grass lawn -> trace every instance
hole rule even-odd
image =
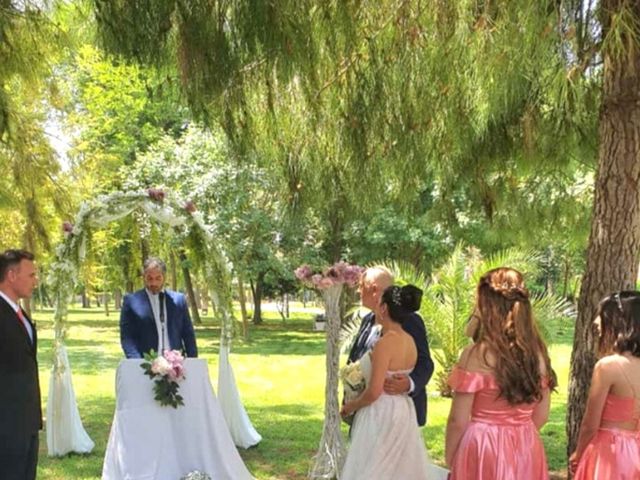
[[[291,319],[284,324],[276,313],[265,312],[266,322],[259,327],[252,327],[249,341],[235,340],[232,349],[231,362],[243,402],[253,424],[264,439],[257,447],[239,451],[250,471],[259,480],[292,480],[305,479],[322,432],[324,383],[324,333],[312,331],[312,312],[294,311]],[[102,310],[74,308],[69,313],[67,345],[76,396],[85,429],[97,445],[90,455],[71,455],[61,458],[48,458],[46,451],[46,435],[42,431],[38,477],[42,480],[94,479],[101,477],[102,463],[115,406],[115,370],[123,356],[119,344],[118,311],[107,317]],[[551,416],[542,433],[551,470],[558,472],[566,469],[565,454],[566,442],[564,426],[567,396],[566,392],[571,344],[571,331],[554,326],[553,336],[556,342],[551,347],[552,362],[561,383],[557,393],[553,395]],[[427,425],[422,431],[430,454],[436,463],[442,464],[444,453],[444,431],[450,400],[430,396]],[[41,311],[34,314],[38,326],[40,374],[44,409],[46,405],[49,378],[51,367],[53,330],[51,311]],[[217,386],[219,327],[210,317],[204,317],[204,325],[195,327],[200,355],[208,361],[212,385]]]

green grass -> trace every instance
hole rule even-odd
[[[312,331],[312,313],[298,311],[284,324],[277,315],[265,311],[266,321],[264,325],[251,328],[249,341],[233,340],[231,362],[244,405],[254,426],[263,438],[259,446],[239,452],[252,473],[259,480],[300,480],[305,478],[322,432],[325,360],[324,333]],[[115,406],[115,370],[123,356],[119,345],[118,312],[113,312],[107,318],[102,310],[76,308],[69,311],[67,344],[75,391],[83,424],[96,445],[92,454],[51,458],[47,456],[45,432],[41,432],[41,442],[38,478],[44,480],[95,479],[101,477],[102,463]],[[566,468],[565,455],[566,442],[564,426],[569,359],[571,347],[571,331],[558,327],[553,333],[557,342],[551,346],[552,361],[560,382],[558,393],[553,395],[551,416],[542,433],[551,470],[562,470]],[[450,403],[448,399],[429,397],[428,424],[422,431],[429,452],[434,461],[441,464],[444,456],[444,431]],[[38,325],[40,374],[44,409],[46,402],[52,355],[52,311],[42,311],[34,314]],[[196,328],[200,356],[208,360],[212,384],[216,387],[220,328],[210,317],[204,317],[204,325]]]

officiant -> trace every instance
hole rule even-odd
[[[197,349],[195,335],[188,309],[186,298],[183,294],[164,288],[166,269],[166,265],[160,258],[150,257],[144,263],[143,268],[144,288],[124,297],[120,319],[120,332],[121,344],[126,358],[143,358],[144,354],[153,351],[160,353],[166,350],[181,350],[186,357],[197,357]]]

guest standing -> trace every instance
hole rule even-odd
[[[120,334],[122,348],[127,358],[140,358],[152,350],[161,354],[165,350],[181,350],[186,357],[197,357],[197,348],[194,330],[189,314],[185,296],[180,293],[164,289],[166,266],[164,262],[157,258],[149,257],[144,264],[144,282],[145,288],[126,296],[123,301],[120,319]]]
[[[598,337],[598,352],[601,358],[595,365],[586,408],[580,430],[576,450],[570,458],[570,469],[575,473],[574,480],[622,479],[627,480],[640,480],[640,292],[626,291],[607,296],[600,302],[593,328]]]
[[[6,250],[0,256],[0,480],[35,480],[39,444],[38,437],[42,424],[41,401],[38,374],[37,353],[37,336],[35,326],[19,305],[19,301],[30,297],[38,281],[33,253],[22,250]]]
[[[547,421],[550,403],[550,391],[556,384],[547,349],[540,336],[533,319],[529,295],[520,273],[510,268],[498,268],[487,273],[481,278],[477,290],[475,314],[478,323],[474,333],[475,343],[464,350],[449,379],[454,396],[446,430],[445,458],[451,469],[451,480],[539,480],[548,479],[548,470],[543,446],[538,431]]]

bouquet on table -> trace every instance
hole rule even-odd
[[[344,403],[348,402],[355,399],[365,390],[366,384],[365,378],[359,361],[350,363],[341,368],[340,373],[340,378],[342,381],[344,389]],[[350,425],[353,421],[354,413],[343,419],[343,420]]]
[[[146,375],[155,380],[154,387],[155,400],[159,402],[161,406],[165,406],[169,405],[176,409],[180,405],[184,405],[183,398],[178,392],[179,388],[178,382],[184,379],[184,358],[180,352],[176,350],[165,350],[162,356],[155,357],[153,351],[145,355],[145,361],[140,365]]]

